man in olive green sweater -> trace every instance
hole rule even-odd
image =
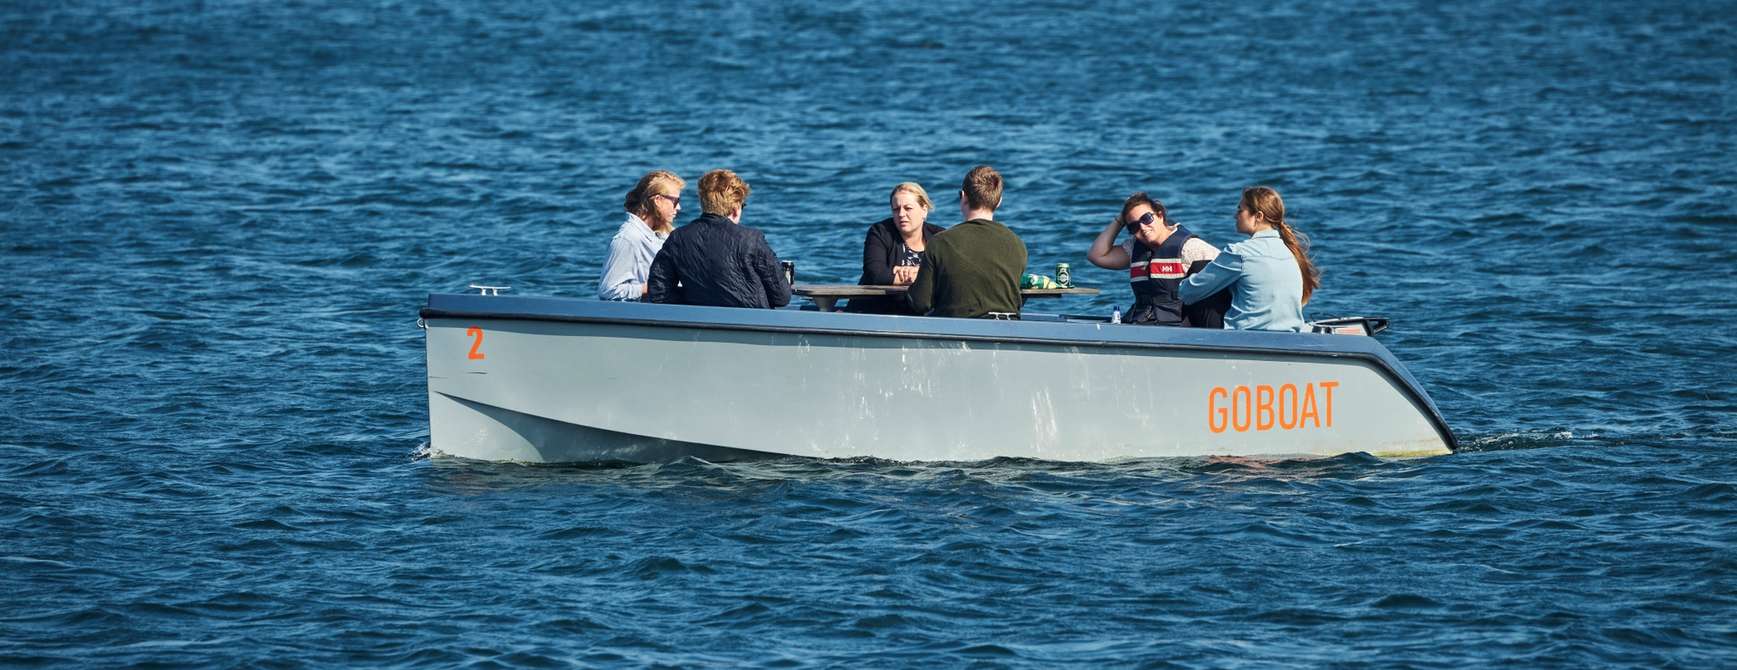
[[[960,194],[960,208],[965,221],[929,239],[916,279],[907,292],[907,300],[915,313],[936,316],[976,318],[1018,314],[1021,306],[1019,279],[1024,272],[1028,256],[1025,245],[1009,228],[993,219],[994,213],[1001,203],[1003,187],[1002,176],[990,166],[974,167],[964,178]]]

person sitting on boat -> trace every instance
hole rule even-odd
[[[1310,258],[1308,238],[1286,221],[1283,202],[1276,190],[1262,185],[1244,189],[1236,214],[1236,230],[1251,237],[1227,247],[1206,267],[1182,282],[1179,292],[1185,305],[1197,303],[1228,287],[1232,289],[1231,304],[1224,318],[1225,327],[1230,329],[1304,332],[1306,326],[1301,311],[1319,285],[1319,271]]]
[[[918,268],[927,248],[927,239],[945,229],[926,221],[933,208],[930,198],[921,185],[914,182],[897,184],[890,194],[891,216],[871,226],[864,242],[862,269],[859,285],[884,286],[908,286],[915,280]],[[891,314],[913,314],[907,302],[898,296],[876,296],[852,299],[844,310],[851,312]]]
[[[934,316],[1016,318],[1021,306],[1019,281],[1028,259],[1027,249],[1018,236],[1002,223],[994,220],[994,212],[1002,204],[1003,178],[993,167],[981,165],[970,170],[964,179],[959,193],[961,213],[965,221],[930,238],[915,278],[906,296],[913,313]]]
[[[719,169],[706,173],[698,184],[703,215],[671,233],[651,265],[647,294],[649,302],[736,307],[776,308],[788,305],[792,290],[780,269],[780,262],[760,230],[738,225],[750,190],[749,185],[731,171]]]
[[[1199,326],[1203,328],[1224,328],[1225,310],[1230,304],[1230,292],[1221,292],[1212,299],[1186,307],[1178,294],[1178,284],[1189,274],[1197,273],[1219,255],[1217,248],[1171,219],[1162,202],[1143,191],[1137,191],[1122,202],[1122,210],[1098,235],[1086,252],[1086,259],[1102,269],[1126,269],[1129,285],[1134,291],[1134,304],[1127,308],[1126,323],[1163,326]],[[1115,244],[1115,238],[1125,226],[1129,235],[1124,243]]]
[[[624,205],[627,218],[610,242],[598,289],[598,298],[604,300],[635,301],[644,299],[650,266],[672,229],[680,208],[680,196],[686,182],[672,172],[658,169],[644,175],[627,195]]]
[[[1121,212],[1097,236],[1087,254],[1087,259],[1098,267],[1115,270],[1128,270],[1135,303],[1127,310],[1125,322],[1135,324],[1223,328],[1223,312],[1228,307],[1229,295],[1223,292],[1214,299],[1185,307],[1177,291],[1183,278],[1206,267],[1219,253],[1215,246],[1168,218],[1165,206],[1142,191],[1134,193],[1126,200]],[[1119,246],[1114,242],[1124,226],[1130,233],[1129,239]]]

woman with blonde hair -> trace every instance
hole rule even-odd
[[[1227,329],[1301,332],[1307,329],[1301,311],[1320,284],[1320,274],[1309,255],[1309,239],[1286,220],[1283,201],[1276,190],[1265,186],[1254,186],[1244,190],[1236,212],[1237,232],[1249,235],[1249,239],[1228,246],[1204,269],[1186,279],[1179,288],[1183,303],[1190,304],[1206,299],[1226,287],[1232,288],[1231,305],[1224,318]]]
[[[909,285],[914,281],[930,236],[942,232],[943,228],[926,222],[932,210],[932,203],[922,186],[914,182],[905,182],[894,187],[889,196],[891,216],[871,226],[864,241],[862,271],[858,285]],[[855,298],[846,305],[846,311],[867,313],[912,314],[905,301],[896,296],[888,297]]]
[[[611,241],[599,284],[598,297],[604,300],[637,301],[643,298],[651,265],[669,234],[680,211],[680,198],[685,182],[673,172],[658,170],[645,174],[625,198],[626,220]]]

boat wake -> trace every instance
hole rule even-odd
[[[1460,442],[1460,452],[1477,452],[1500,451],[1563,446],[1579,440],[1584,440],[1591,436],[1577,436],[1573,431],[1565,429],[1543,431],[1529,431],[1507,432],[1488,435],[1475,435],[1463,437]]]

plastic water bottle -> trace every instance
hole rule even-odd
[[[1110,323],[1115,324],[1121,324],[1121,313],[1119,307],[1119,306],[1114,308],[1110,319]]]

